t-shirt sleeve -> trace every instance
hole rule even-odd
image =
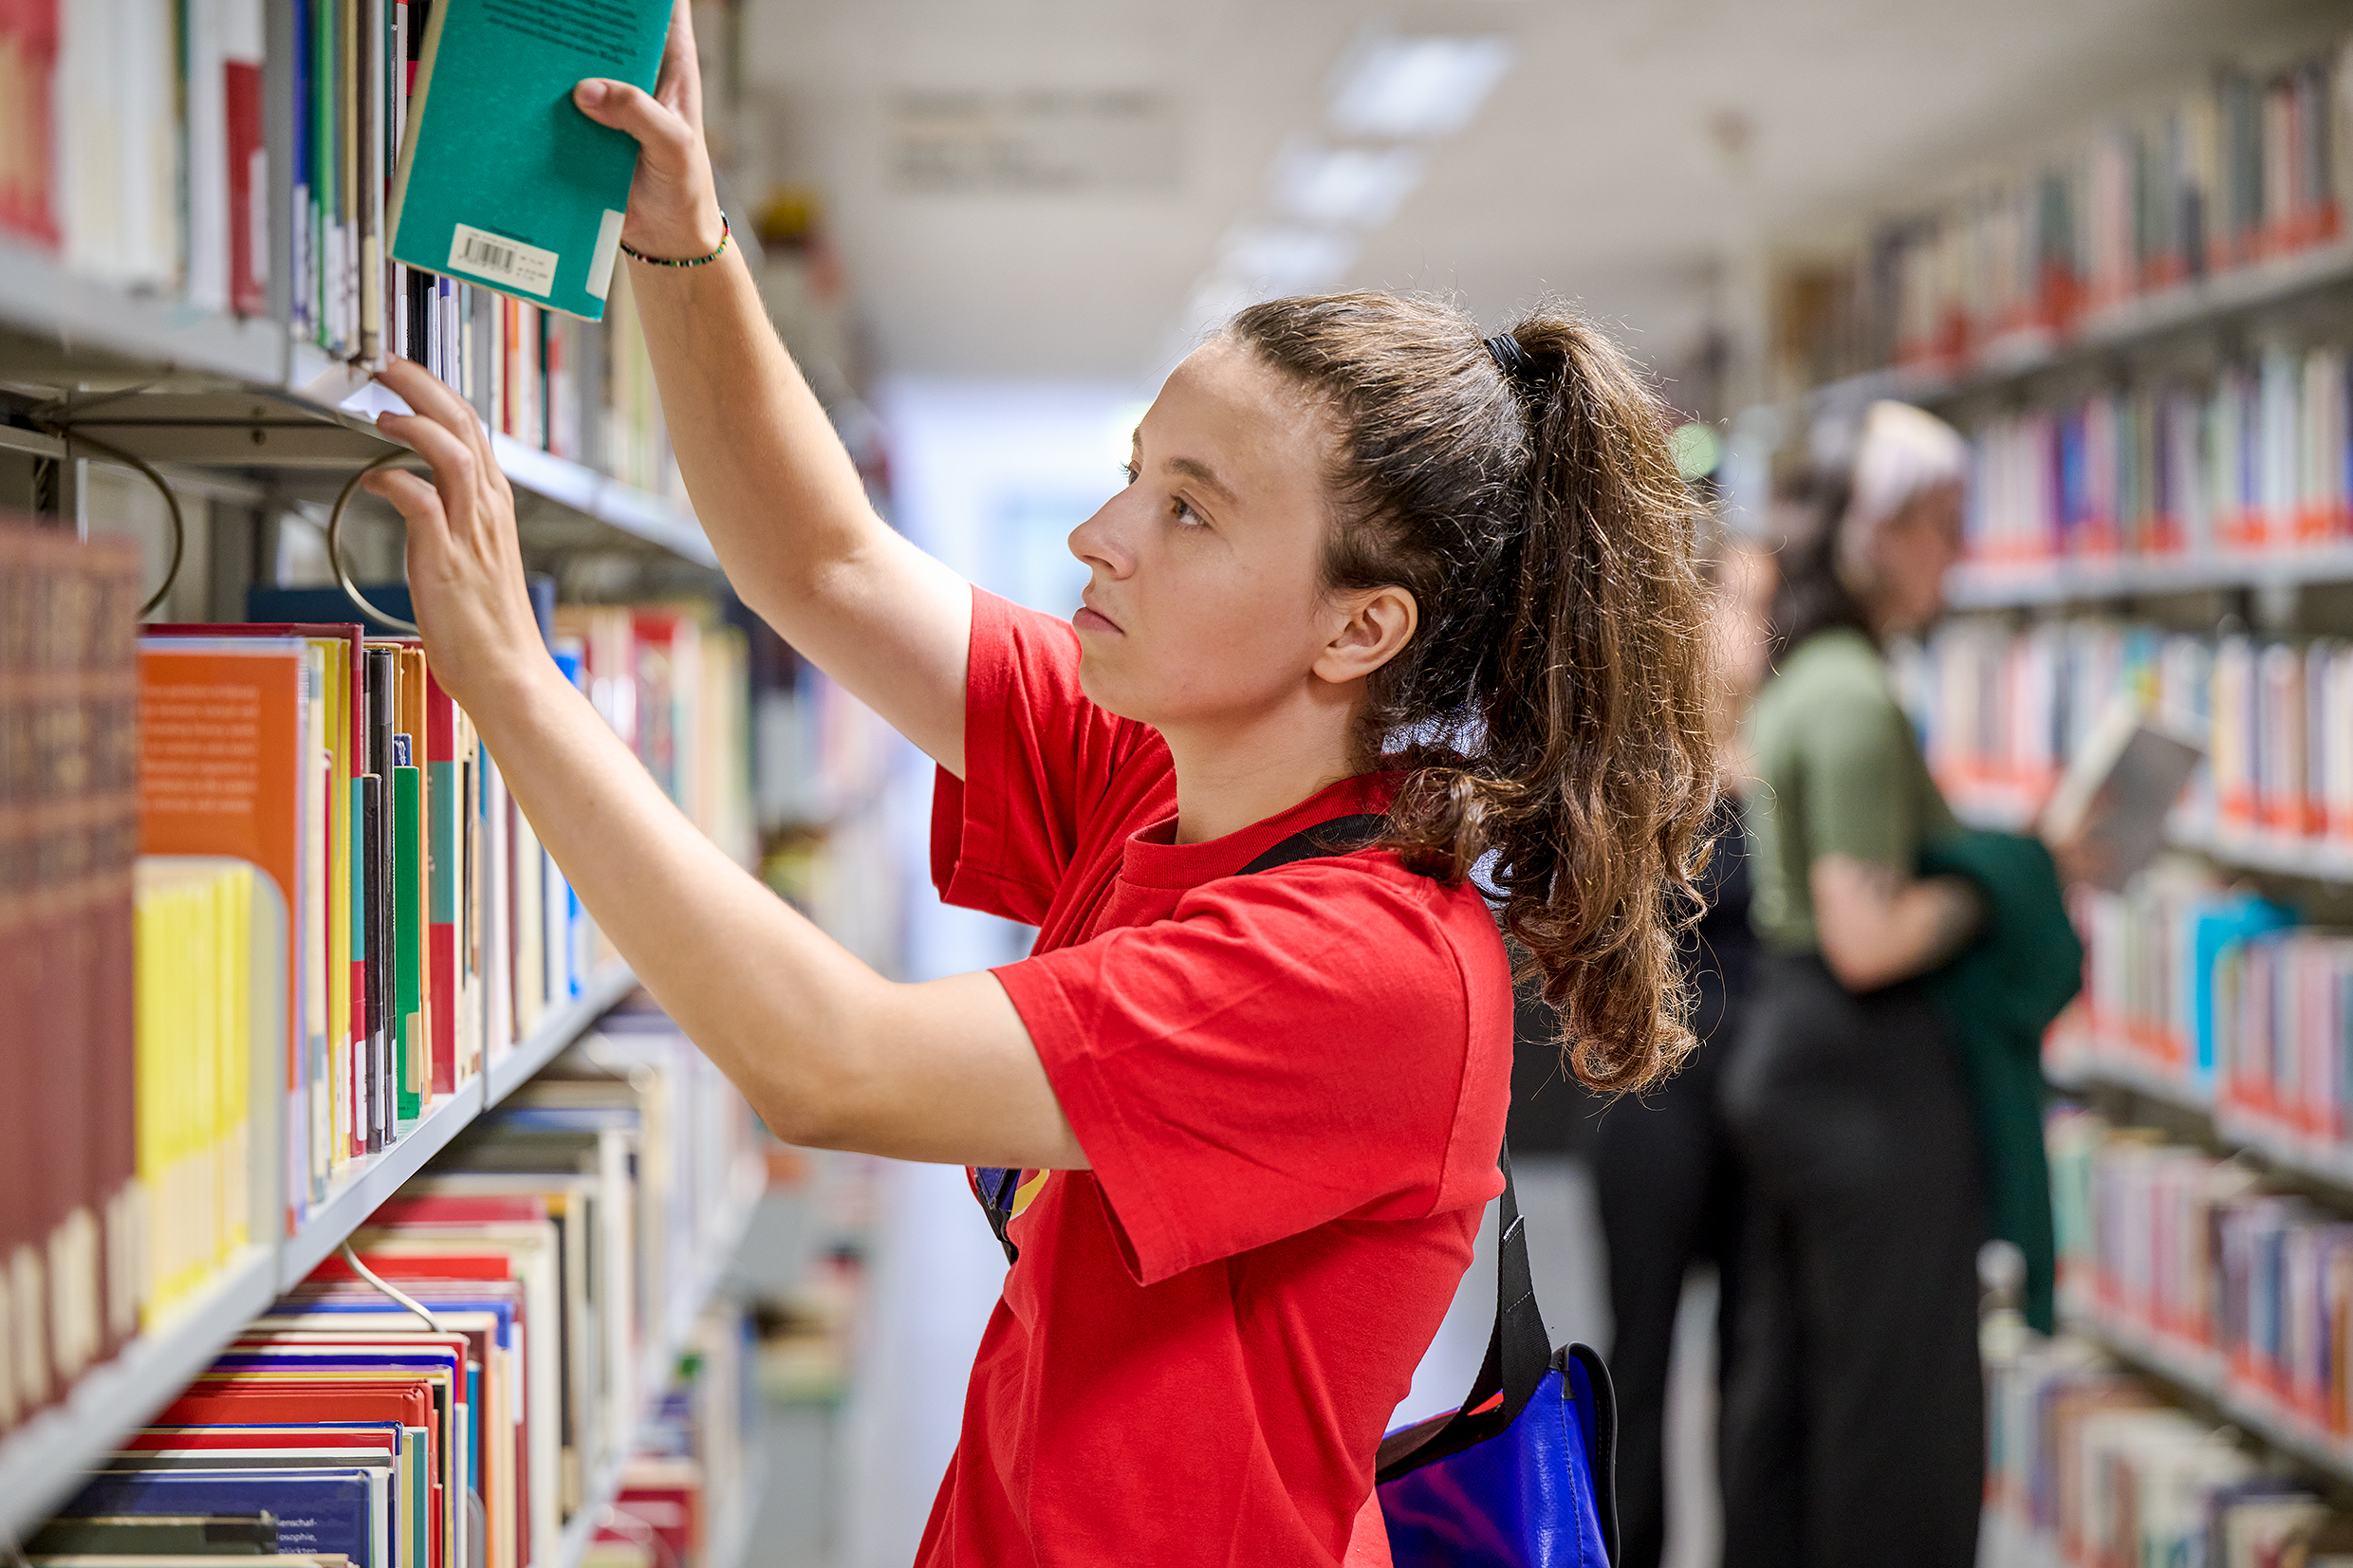
[[[994,970],[1028,1026],[1051,1083],[1096,1175],[1133,1273],[1145,1285],[1343,1217],[1417,1220],[1450,1202],[1483,1201],[1491,1190],[1504,1097],[1498,1091],[1492,1127],[1469,1128],[1460,1112],[1472,1082],[1471,996],[1463,964],[1422,893],[1366,870],[1335,863],[1213,883],[1187,895],[1171,919],[1122,930]],[[1493,980],[1509,995],[1499,945]]]
[[[1082,827],[1126,761],[1152,739],[1149,729],[1105,711],[1080,689],[1078,638],[1070,625],[974,588],[966,703],[964,779],[939,768],[936,781],[932,843],[933,877],[945,902],[1038,925],[1076,850]]]
[[[1918,765],[1908,751],[1915,744],[1901,710],[1877,693],[1857,692],[1836,702],[1824,702],[1806,717],[1800,742],[1806,840],[1810,860],[1836,854],[1909,872],[1916,860],[1922,829],[1916,792],[1909,785],[1909,770]]]

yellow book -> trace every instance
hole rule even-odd
[[[134,927],[137,1149],[139,1176],[150,1198],[148,1326],[197,1292],[250,1239],[252,1063],[254,1054],[255,872],[249,862],[204,857],[141,857],[136,867]]]

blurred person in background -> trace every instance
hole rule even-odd
[[[1767,614],[1774,581],[1773,558],[1754,542],[1726,536],[1709,558],[1713,590],[1711,633],[1720,677],[1713,715],[1725,795],[1710,826],[1714,847],[1699,885],[1705,903],[1688,962],[1695,993],[1691,1024],[1699,1045],[1677,1073],[1646,1092],[1606,1104],[1595,1129],[1593,1155],[1613,1329],[1608,1363],[1619,1399],[1620,1568],[1658,1568],[1664,1549],[1667,1500],[1664,1451],[1670,1368],[1680,1301],[1692,1268],[1712,1265],[1717,1273],[1717,1386],[1727,1389],[1733,1365],[1731,1335],[1738,1301],[1741,1181],[1729,1126],[1719,1108],[1719,1089],[1751,989],[1757,940],[1751,929],[1751,877],[1747,843],[1733,792],[1749,770],[1739,729],[1767,667]]]
[[[1974,1559],[1983,1465],[1976,1256],[1986,1231],[1979,1149],[1969,1086],[1925,977],[1962,951],[1980,930],[1985,904],[1969,879],[1918,874],[1923,845],[1959,832],[1892,686],[1881,639],[1923,628],[1942,611],[1942,579],[1960,552],[1966,446],[1949,425],[1907,405],[1881,401],[1867,412],[1851,463],[1824,465],[1791,495],[1809,526],[1784,552],[1772,611],[1771,672],[1753,706],[1745,813],[1754,887],[1751,919],[1762,943],[1746,1025],[1721,1088],[1743,1161],[1747,1219],[1724,1430],[1725,1562],[1732,1568],[1967,1568]]]

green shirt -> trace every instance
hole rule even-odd
[[[1921,844],[1959,828],[1933,780],[1878,649],[1858,630],[1836,628],[1815,634],[1789,653],[1755,700],[1749,737],[1756,773],[1745,794],[1744,810],[1755,882],[1751,919],[1762,939],[1779,951],[1812,952],[1820,948],[1807,879],[1813,862],[1833,853],[1914,873]]]

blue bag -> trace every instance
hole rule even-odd
[[[1619,1553],[1614,1480],[1616,1416],[1613,1390],[1599,1355],[1576,1343],[1553,1353],[1535,1297],[1506,1147],[1499,1161],[1506,1180],[1498,1213],[1498,1286],[1496,1320],[1482,1368],[1462,1408],[1390,1432],[1378,1450],[1376,1486],[1396,1568],[1608,1568]]]

